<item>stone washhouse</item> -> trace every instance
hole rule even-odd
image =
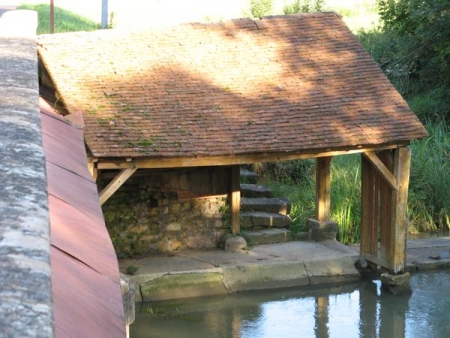
[[[244,164],[314,158],[317,162],[317,214],[311,224],[317,228],[326,227],[330,219],[330,163],[333,156],[360,153],[362,164],[361,256],[375,266],[382,266],[396,273],[404,271],[406,235],[404,220],[409,179],[410,153],[408,146],[411,140],[426,137],[426,130],[374,61],[336,13],[313,13],[266,17],[258,20],[238,19],[225,22],[204,24],[196,23],[136,32],[113,30],[43,35],[38,37],[38,48],[41,65],[41,91],[68,118],[83,127],[90,170],[97,183],[108,229],[117,250],[129,254],[216,247],[220,236],[230,230],[235,234],[240,233],[240,166]]]

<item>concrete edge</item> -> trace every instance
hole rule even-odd
[[[0,205],[0,267],[3,281],[0,285],[0,323],[2,335],[12,337],[54,336],[51,282],[50,255],[50,238],[45,160],[42,144],[41,126],[38,102],[39,91],[38,86],[37,54],[36,39],[37,13],[32,11],[11,11],[4,14],[0,19],[0,128],[2,135],[0,142],[0,170],[1,174]]]

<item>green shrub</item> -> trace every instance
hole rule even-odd
[[[250,12],[252,17],[259,18],[272,14],[273,8],[273,0],[250,0]]]
[[[313,12],[319,12],[323,10],[323,7],[325,0],[295,0],[295,1],[291,3],[284,6],[283,9],[284,14],[302,13]]]

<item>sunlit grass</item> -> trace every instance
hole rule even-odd
[[[63,32],[84,31],[91,31],[99,29],[99,24],[81,16],[55,6],[55,15],[54,19],[55,27],[55,33]],[[30,5],[24,4],[19,6],[19,9],[26,9],[38,11],[38,23],[37,34],[45,34],[50,33],[50,7],[48,4]]]

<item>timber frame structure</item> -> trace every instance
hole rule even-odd
[[[232,233],[237,235],[240,231],[240,165],[248,163],[269,162],[284,160],[316,158],[316,220],[321,221],[330,220],[331,192],[330,166],[333,157],[353,153],[361,153],[361,232],[360,255],[374,266],[379,266],[395,273],[405,272],[406,235],[407,231],[406,210],[407,205],[411,155],[410,148],[406,145],[401,146],[392,146],[379,149],[327,152],[316,154],[303,154],[287,158],[253,157],[245,157],[241,163],[229,158],[218,158],[213,161],[222,166],[230,166],[230,184],[229,201],[230,205]],[[153,163],[147,160],[140,160],[120,162],[114,161],[94,161],[90,159],[88,166],[94,178],[97,178],[99,171],[115,169],[121,169],[120,173],[100,192],[99,196],[101,205],[121,187],[138,169],[177,168],[185,166],[211,165],[210,159],[203,162],[194,159],[192,164],[180,163],[176,161]]]
[[[226,167],[230,170],[228,192],[234,235],[239,232],[240,193],[239,188],[239,166],[244,164],[316,158],[317,221],[325,221],[330,219],[330,167],[333,156],[361,153],[362,172],[361,197],[361,255],[372,264],[400,274],[405,268],[406,229],[405,216],[408,192],[410,157],[409,145],[411,140],[427,137],[426,130],[380,69],[336,13],[312,13],[262,18],[258,20],[238,19],[216,24],[192,24],[140,32],[109,31],[42,35],[38,37],[38,49],[42,67],[41,83],[55,93],[68,118],[82,114],[90,170],[95,179],[107,171],[118,174],[100,193],[100,203],[104,203],[138,170],[179,168]]]

